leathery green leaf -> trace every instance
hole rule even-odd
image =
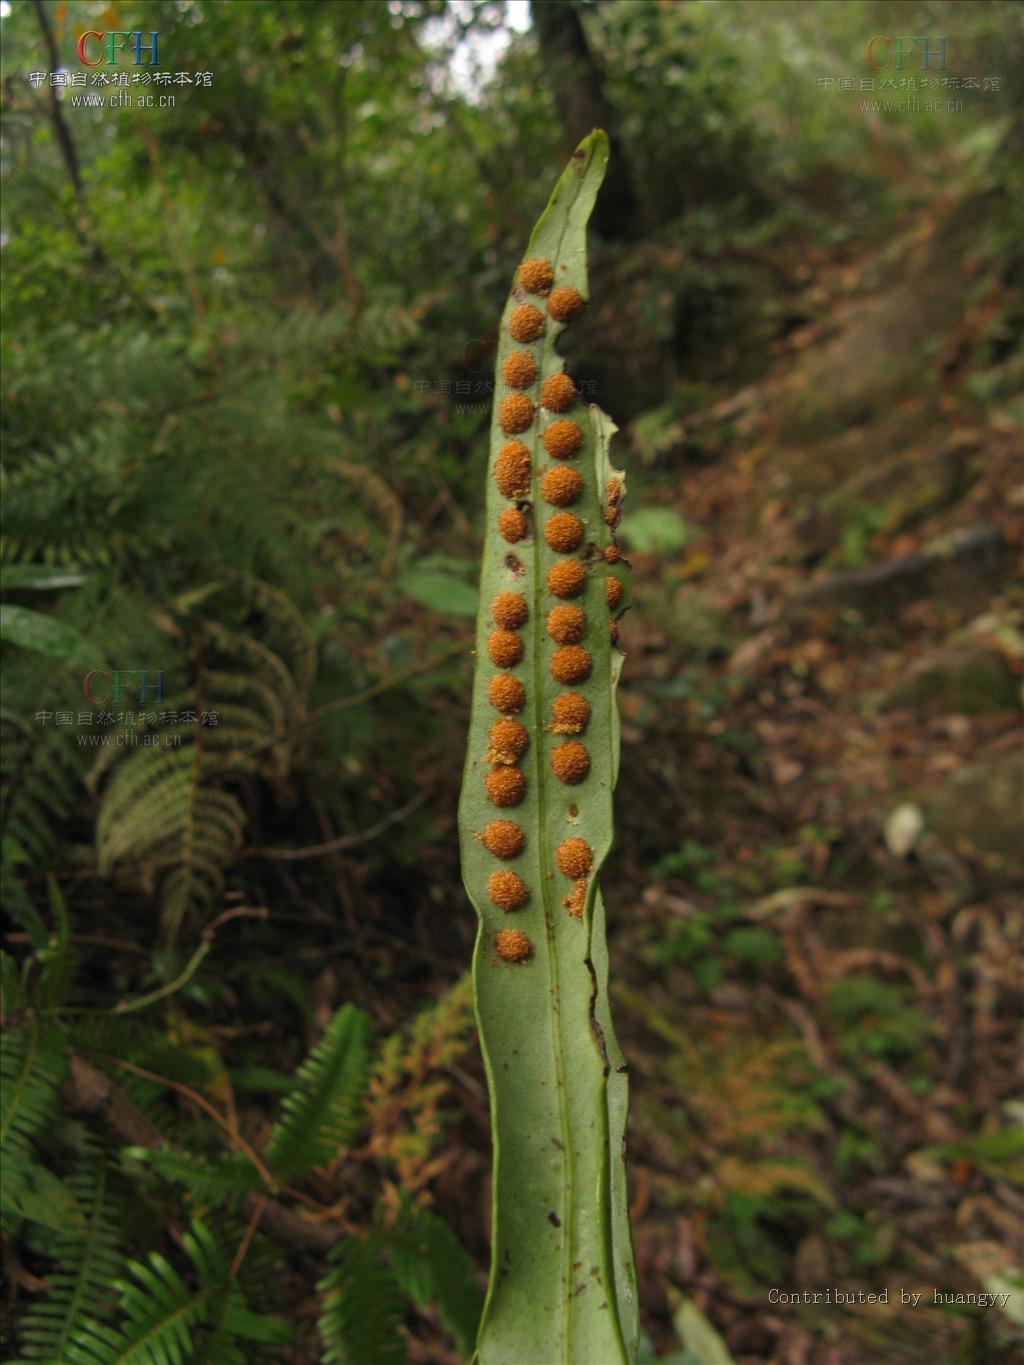
[[[474,962],[476,1010],[490,1089],[494,1158],[491,1274],[477,1349],[480,1365],[608,1365],[635,1360],[639,1334],[635,1271],[628,1223],[624,1145],[627,1075],[609,1014],[604,914],[596,877],[613,839],[612,794],[618,767],[619,728],[614,694],[623,657],[611,641],[606,579],[617,576],[624,590],[616,615],[629,603],[628,567],[614,550],[614,531],[606,519],[611,482],[613,510],[626,490],[622,477],[609,463],[608,444],[616,428],[600,410],[579,400],[557,415],[541,407],[541,382],[564,368],[555,346],[564,324],[548,312],[549,296],[526,291],[518,270],[502,319],[498,350],[471,723],[459,817],[464,881],[480,919]],[[569,285],[587,300],[586,225],[608,160],[608,139],[597,129],[576,150],[531,238],[523,260],[550,262],[555,290]],[[557,645],[547,632],[549,611],[562,604],[583,607],[590,676],[570,683],[556,681],[550,669]],[[509,672],[524,688],[525,704],[513,718],[525,727],[527,747],[518,759],[491,742],[490,729],[501,716],[490,700],[490,683],[501,672]],[[513,627],[523,649],[520,662],[504,668],[489,653],[495,597],[511,591],[525,599],[526,620]],[[531,455],[529,483],[506,498],[494,477],[499,454],[510,438],[522,441]],[[580,733],[552,732],[552,703],[570,689],[589,703],[589,719]],[[551,506],[540,491],[543,475],[555,466],[574,469],[583,487],[569,507]],[[551,458],[543,435],[556,419],[576,423],[584,436],[580,450],[568,460]],[[567,784],[553,771],[552,754],[567,741],[584,745],[590,768],[582,780]],[[564,601],[550,592],[547,572],[564,558],[582,565],[585,580],[579,595]],[[565,510],[583,522],[579,545],[558,553],[545,542],[547,520]],[[557,850],[569,838],[584,840],[594,855],[588,876],[574,880],[558,869]],[[488,797],[487,775],[517,768],[526,782],[521,801],[503,808]],[[526,429],[513,435],[501,427],[501,401],[515,391],[530,397],[537,410]],[[513,820],[525,838],[521,853],[502,859],[483,837],[494,820]],[[510,317],[525,302],[538,308],[546,318],[543,334],[530,344],[511,339]],[[492,899],[489,880],[494,873],[516,873],[529,893],[525,903],[505,910]],[[514,391],[504,381],[506,358],[522,350],[536,360],[536,380]],[[524,514],[530,533],[512,542],[499,531],[499,517],[512,508]]]

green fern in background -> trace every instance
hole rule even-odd
[[[129,1361],[142,1365],[166,1365],[170,1362],[206,1361],[213,1365],[246,1365],[256,1351],[288,1341],[292,1333],[280,1318],[251,1311],[246,1303],[233,1267],[203,1222],[196,1219],[181,1240],[192,1270],[188,1282],[159,1252],[151,1252],[146,1263],[131,1259],[126,1266],[127,1276],[117,1281],[122,1319],[118,1327],[112,1327],[94,1317],[86,1318],[69,1339],[66,1358],[68,1365],[113,1365]]]
[[[399,1331],[402,1313],[402,1297],[396,1278],[388,1267],[383,1248],[374,1236],[363,1239],[354,1237],[341,1243],[332,1255],[333,1267],[317,1286],[324,1300],[318,1323],[325,1347],[324,1365],[404,1365],[405,1349]]]
[[[448,1224],[430,1210],[420,1208],[405,1200],[393,1226],[383,1235],[396,1278],[407,1296],[421,1306],[435,1301],[442,1324],[458,1341],[462,1353],[468,1357],[472,1353],[481,1309],[480,1294],[468,1256]]]
[[[273,1295],[269,1277],[243,1273],[252,1235],[224,1222],[246,1197],[271,1197],[352,1154],[371,1072],[369,1016],[350,1004],[339,1009],[291,1081],[257,1167],[247,1155],[224,1155],[210,1123],[176,1120],[158,1099],[168,1082],[203,1089],[203,1068],[173,1047],[160,1030],[109,1013],[83,1019],[67,1006],[76,963],[64,900],[51,886],[52,931],[19,972],[10,956],[0,955],[3,989],[3,1102],[0,1111],[0,1156],[4,1167],[3,1226],[10,1235],[36,1241],[53,1266],[44,1291],[17,1324],[21,1361],[69,1365],[164,1365],[191,1360],[244,1365],[281,1346],[291,1334],[280,1317],[263,1309]],[[442,1323],[469,1352],[480,1312],[480,1295],[470,1261],[447,1224],[435,1214],[404,1200],[396,1218],[380,1208],[373,1228],[341,1239],[319,1286],[324,1360],[370,1365],[405,1359],[401,1325],[405,1302],[436,1305]],[[61,1091],[74,1055],[118,1078],[125,1064],[142,1075],[124,1091],[161,1135],[163,1146],[114,1148],[65,1114]],[[189,1266],[174,1265],[154,1246],[143,1259],[127,1253],[139,1234],[131,1203],[139,1197],[179,1201],[191,1222],[181,1241]],[[52,1143],[79,1153],[66,1184],[50,1166]]]
[[[309,757],[309,699],[316,672],[316,648],[304,614],[286,593],[246,573],[227,569],[159,606],[108,577],[129,544],[120,541],[114,558],[72,559],[51,539],[28,548],[37,564],[15,567],[5,585],[18,593],[37,585],[64,592],[58,611],[39,620],[66,620],[84,642],[95,627],[117,662],[174,659],[167,695],[140,733],[153,735],[153,745],[82,744],[80,726],[43,727],[32,716],[39,656],[17,653],[11,677],[16,708],[3,717],[4,901],[26,942],[22,966],[3,958],[3,1227],[54,1267],[16,1326],[23,1361],[110,1365],[116,1362],[253,1361],[280,1348],[288,1333],[266,1306],[274,1301],[277,1273],[256,1284],[247,1267],[270,1252],[268,1239],[229,1222],[252,1217],[258,1199],[277,1198],[353,1155],[371,1072],[392,1073],[402,1051],[395,1036],[372,1063],[369,1016],[349,1004],[337,1011],[284,1093],[259,1159],[226,1150],[219,1126],[176,1102],[175,1086],[200,1096],[221,1081],[201,1048],[181,1047],[172,1004],[164,1022],[109,1010],[81,1014],[74,1005],[80,954],[51,860],[72,821],[87,835],[90,797],[95,805],[95,852],[84,842],[73,846],[72,859],[119,897],[157,891],[166,946],[216,917],[261,788],[291,801],[290,782]],[[403,1360],[401,1323],[406,1303],[435,1304],[442,1323],[469,1351],[481,1305],[470,1261],[442,1219],[412,1205],[389,1217],[380,1203],[372,1228],[343,1238],[322,1281],[321,1331],[327,1360]],[[89,1119],[84,1127],[65,1108],[76,1058],[109,1079],[158,1141],[110,1147]],[[326,461],[323,479],[365,495],[368,515],[382,514],[392,556],[402,518],[384,483]],[[152,1228],[164,1224],[171,1209],[187,1219],[183,1260],[168,1257],[134,1212],[139,1200],[153,1207]],[[464,1011],[425,1014],[423,1028],[433,1045]],[[159,723],[159,711],[215,713],[217,724]],[[81,688],[82,668],[64,660],[55,666],[72,696]],[[431,1098],[420,1158],[442,1131]],[[166,985],[182,963],[156,956],[153,980]],[[90,561],[106,579],[84,576],[77,566]],[[60,570],[39,568],[45,558],[70,565]]]
[[[110,1309],[114,1303],[113,1283],[121,1268],[120,1227],[124,1209],[117,1207],[112,1190],[112,1169],[106,1152],[89,1134],[82,1138],[82,1153],[67,1183],[78,1215],[56,1234],[50,1248],[57,1267],[47,1276],[47,1292],[34,1303],[18,1325],[23,1360],[50,1363],[72,1359],[72,1342],[89,1317]]]
[[[67,742],[65,735],[55,730],[33,729],[27,717],[5,710],[0,716],[0,819],[3,831],[3,859],[7,864],[43,863],[54,847],[58,823],[67,817],[81,788],[83,764],[79,755]]]
[[[58,1109],[58,1089],[66,1071],[67,1051],[63,1033],[52,1021],[42,1018],[31,1008],[31,999],[10,956],[0,953],[0,982],[3,1029],[0,1039],[0,1160],[4,1175],[0,1191],[0,1208],[7,1231],[23,1216],[49,1216],[47,1202],[59,1187],[59,1181],[40,1164],[33,1140],[50,1125]],[[66,1206],[68,1201],[62,1190],[58,1203]]]
[[[318,1286],[324,1299],[318,1325],[326,1346],[325,1365],[401,1365],[407,1356],[399,1328],[404,1297],[422,1306],[435,1302],[442,1324],[455,1337],[462,1355],[468,1358],[473,1350],[481,1306],[480,1293],[469,1258],[448,1225],[436,1215],[404,1200],[397,1218],[391,1227],[380,1226],[365,1236],[345,1239],[331,1255],[332,1268]]]
[[[185,719],[151,730],[154,745],[137,749],[104,748],[89,774],[88,787],[95,792],[103,784],[97,827],[98,867],[103,874],[126,862],[141,865],[145,878],[160,878],[165,937],[172,944],[187,916],[210,910],[220,900],[225,870],[242,846],[246,817],[239,799],[227,786],[253,774],[274,783],[287,775],[294,751],[303,744],[302,724],[315,666],[313,643],[299,613],[284,595],[246,576],[231,573],[199,594],[190,594],[183,605],[198,614],[186,620],[192,635],[192,686],[167,698],[161,707]],[[216,609],[267,636],[265,640],[216,618]]]
[[[282,1114],[267,1143],[267,1157],[274,1170],[285,1178],[326,1165],[349,1145],[358,1122],[368,1068],[369,1018],[353,1006],[347,1004],[335,1015],[319,1043],[298,1070],[295,1087],[282,1101]]]

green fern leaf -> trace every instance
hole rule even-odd
[[[97,828],[100,869],[107,872],[120,860],[146,861],[166,874],[162,890],[166,937],[172,942],[190,906],[209,906],[216,902],[223,885],[223,870],[242,845],[245,814],[236,798],[206,783],[208,770],[202,749],[193,744],[179,750],[139,750],[120,764],[105,794]]]
[[[27,1218],[56,1230],[77,1218],[72,1193],[40,1161],[32,1139],[49,1125],[57,1108],[57,1092],[66,1070],[66,1046],[62,1031],[51,1021],[40,1018],[33,1008],[14,961],[6,954],[0,954],[0,1013],[5,1024],[0,1039],[0,1212],[5,1232],[14,1230],[19,1220]]]
[[[98,423],[48,451],[34,451],[20,458],[17,467],[5,470],[3,485],[6,506],[5,531],[0,551],[4,561],[29,559],[49,565],[80,567],[111,561],[111,523],[116,520],[126,501],[126,482],[121,464],[126,444],[123,427],[115,423]],[[114,539],[119,547],[139,549],[142,536],[128,525]]]
[[[61,1004],[67,998],[78,964],[77,954],[71,941],[70,926],[66,906],[58,884],[52,876],[47,879],[51,909],[53,913],[55,928],[46,946],[36,953],[41,967],[39,980],[33,993],[35,1002],[42,1008],[52,1009]]]
[[[202,1333],[197,1336],[195,1352],[189,1358],[189,1365],[251,1365],[254,1351],[262,1355],[260,1348],[285,1344],[291,1337],[291,1331],[281,1319],[252,1311],[247,1305],[240,1285],[229,1267],[226,1247],[221,1244],[205,1224],[197,1221],[184,1239],[186,1248],[197,1267],[201,1280],[206,1283],[221,1281],[224,1288],[211,1298],[209,1312],[204,1320]]]
[[[587,299],[586,226],[608,160],[608,138],[597,128],[579,145],[534,230],[505,305],[496,357],[496,396],[477,631],[477,668],[459,820],[465,886],[480,918],[473,968],[478,1023],[491,1097],[494,1175],[491,1275],[480,1338],[481,1360],[633,1361],[639,1334],[635,1275],[621,1172],[627,1074],[610,1030],[599,872],[613,839],[612,794],[618,771],[619,725],[615,694],[622,663],[613,616],[629,602],[628,569],[614,540],[626,487],[608,452],[615,425],[596,407],[582,402],[557,349],[564,328]],[[512,814],[515,846],[485,833],[497,814]],[[511,728],[495,716],[516,713],[506,751],[492,737]]]
[[[108,746],[99,753],[88,780],[92,791],[104,784],[96,833],[100,871],[108,872],[125,863],[142,865],[145,881],[159,876],[165,937],[172,944],[187,916],[219,906],[226,871],[242,846],[245,820],[243,805],[227,787],[244,776],[260,776],[273,783],[288,775],[303,714],[316,660],[312,639],[297,608],[279,593],[244,575],[230,574],[179,601],[194,649],[195,688],[165,701],[165,710],[211,714],[216,723],[179,722],[162,730],[159,743],[127,751]],[[203,617],[191,616],[201,605]]]
[[[47,1294],[35,1302],[17,1325],[24,1361],[62,1362],[68,1359],[71,1339],[87,1314],[94,1314],[110,1293],[110,1287],[119,1271],[118,1230],[110,1187],[110,1173],[103,1151],[87,1137],[85,1150],[68,1185],[75,1201],[78,1223],[65,1223],[51,1245],[51,1253],[58,1266],[47,1277]]]
[[[304,700],[308,694],[316,672],[316,648],[309,629],[300,611],[287,595],[251,576],[237,571],[235,575],[263,615],[265,640],[279,657],[284,660],[295,682],[296,693]]]
[[[5,1192],[11,1175],[7,1162],[28,1148],[32,1137],[47,1125],[53,1113],[58,1087],[65,1073],[66,1051],[63,1035],[55,1025],[30,1012],[20,1024],[5,1029],[0,1040],[0,1157],[5,1167]]]
[[[406,1358],[405,1346],[399,1330],[402,1314],[399,1286],[387,1266],[383,1249],[373,1235],[364,1239],[350,1238],[339,1244],[330,1257],[336,1263],[318,1287],[323,1297],[318,1324],[325,1347],[322,1365],[402,1365]]]
[[[190,1289],[165,1259],[158,1252],[151,1252],[148,1264],[129,1262],[128,1269],[135,1282],[118,1281],[122,1308],[126,1321],[122,1329],[110,1328],[90,1318],[75,1335],[68,1360],[85,1365],[176,1365],[191,1360],[193,1348],[192,1329],[199,1325],[218,1286],[201,1281],[196,1291]]]
[[[357,1123],[368,1067],[368,1042],[370,1023],[368,1016],[352,1005],[346,1005],[334,1015],[324,1035],[298,1070],[297,1085],[283,1100],[283,1114],[271,1133],[267,1148],[267,1158],[275,1172],[284,1177],[323,1166],[334,1160],[349,1143]]]
[[[123,1155],[142,1162],[164,1180],[183,1185],[195,1203],[214,1205],[231,1205],[261,1184],[258,1174],[248,1160],[209,1157],[163,1149],[126,1148]]]
[[[395,1275],[403,1291],[420,1306],[435,1303],[442,1325],[456,1337],[462,1354],[471,1354],[476,1338],[482,1306],[482,1298],[470,1259],[450,1226],[436,1214],[406,1203],[393,1229],[382,1234],[389,1250]]]
[[[62,730],[33,729],[25,718],[5,711],[0,719],[0,819],[4,832],[4,860],[38,866],[45,864],[55,844],[55,832],[61,820],[67,817],[73,808],[81,786],[81,760]]]
[[[239,1340],[265,1345],[280,1344],[290,1336],[286,1325],[279,1319],[249,1311],[223,1251],[203,1223],[195,1220],[182,1240],[192,1266],[196,1287],[192,1289],[160,1253],[151,1251],[147,1262],[130,1261],[127,1268],[132,1280],[119,1280],[123,1323],[114,1329],[94,1318],[87,1319],[73,1337],[66,1354],[67,1365],[191,1365],[200,1359],[211,1365],[247,1365],[252,1353],[239,1345]]]
[[[0,868],[0,903],[4,909],[26,934],[32,948],[37,950],[46,946],[50,936],[40,912],[11,867],[5,863]]]

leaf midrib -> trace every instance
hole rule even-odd
[[[534,716],[534,762],[538,796],[538,852],[548,954],[554,1060],[557,1082],[560,1134],[563,1152],[562,1173],[562,1254],[560,1306],[563,1361],[572,1362],[573,1311],[570,1280],[575,1259],[575,1158],[566,1081],[565,1054],[562,1027],[561,988],[556,935],[557,897],[553,880],[545,874],[552,864],[547,821],[547,775],[544,764],[544,623],[546,616],[541,569],[541,507],[537,466],[541,409],[538,403],[538,419],[533,428],[531,461],[534,495],[532,644],[532,700]],[[585,182],[592,150],[573,187],[573,201],[565,209],[552,264],[558,265],[576,199]],[[551,366],[561,364],[553,336],[545,330],[537,383],[554,370]]]

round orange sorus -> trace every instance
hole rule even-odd
[[[572,785],[579,783],[587,776],[590,766],[589,753],[583,744],[575,740],[569,740],[557,746],[551,755],[551,766],[557,778],[564,783]]]
[[[507,913],[519,908],[529,899],[529,889],[520,876],[514,872],[502,869],[489,875],[487,887],[489,896],[493,903]]]
[[[498,405],[498,420],[503,431],[510,435],[524,432],[533,422],[536,411],[534,403],[523,393],[514,393],[503,398]]]
[[[487,648],[489,657],[495,665],[504,668],[513,667],[522,660],[524,650],[522,638],[514,631],[498,629],[488,635]]]
[[[553,270],[550,262],[542,258],[529,258],[521,263],[519,270],[519,281],[522,287],[528,292],[539,295],[547,295],[553,283]]]
[[[500,513],[498,520],[498,529],[505,540],[511,543],[515,543],[525,538],[529,533],[529,525],[524,514],[518,508],[507,508]]]
[[[505,591],[496,595],[492,600],[490,606],[491,614],[497,626],[511,630],[520,628],[527,620],[528,610],[526,600],[522,594],[512,591]]]
[[[551,505],[564,507],[576,501],[583,489],[583,480],[575,469],[567,465],[558,465],[548,470],[544,475],[541,482],[542,497]]]
[[[553,608],[548,614],[546,625],[548,635],[557,643],[561,645],[577,644],[584,636],[586,625],[585,613],[580,607],[573,605],[560,605]]]
[[[586,726],[590,717],[590,705],[582,695],[573,691],[560,693],[552,702],[552,725],[549,727],[553,733],[570,734],[579,734]]]
[[[525,961],[530,955],[532,950],[529,938],[519,929],[506,928],[498,931],[495,940],[497,951],[504,960],[513,963]]]
[[[526,697],[524,685],[508,673],[501,673],[494,676],[490,682],[488,692],[490,704],[497,710],[506,715],[518,713],[524,706]]]
[[[548,300],[548,311],[553,318],[560,322],[566,322],[572,319],[583,306],[584,300],[578,290],[571,286],[562,286],[552,292]]]
[[[502,373],[505,384],[514,389],[525,389],[531,386],[537,377],[537,362],[529,351],[514,351],[508,355],[503,363]]]
[[[489,732],[489,748],[486,758],[490,763],[511,764],[517,761],[526,750],[529,740],[528,730],[519,722],[509,717],[503,717],[492,723]]]
[[[571,408],[577,399],[577,391],[572,379],[566,374],[560,373],[548,376],[542,382],[540,394],[541,405],[549,411],[562,413]]]
[[[517,857],[525,848],[525,834],[521,827],[512,820],[504,819],[490,821],[482,833],[477,836],[491,854],[503,860],[507,860]]]
[[[485,779],[485,790],[491,803],[500,807],[514,807],[522,802],[525,792],[525,779],[523,773],[517,768],[509,766],[500,766],[490,770]]]
[[[543,442],[546,450],[552,458],[565,459],[572,457],[579,451],[583,443],[583,431],[577,423],[567,419],[559,419],[552,422],[543,432]]]
[[[526,344],[536,341],[543,333],[546,325],[544,315],[532,304],[524,303],[515,308],[509,317],[509,333],[515,341]]]
[[[576,597],[583,591],[587,578],[586,569],[580,561],[573,559],[562,559],[552,565],[547,574],[547,587],[552,594],[563,599]]]
[[[506,443],[499,452],[495,462],[494,473],[495,482],[502,495],[510,499],[526,497],[529,493],[531,472],[530,452],[525,444],[517,439]]]
[[[571,837],[561,842],[556,850],[556,865],[563,874],[573,879],[584,877],[590,870],[593,860],[593,850],[583,838]]]
[[[559,683],[568,684],[580,682],[589,677],[591,669],[591,657],[588,651],[580,645],[568,645],[557,648],[551,660],[550,669],[551,676]]]
[[[564,511],[556,513],[549,518],[544,529],[545,540],[550,548],[559,553],[567,553],[577,548],[583,538],[584,528],[581,519],[571,512]]]

